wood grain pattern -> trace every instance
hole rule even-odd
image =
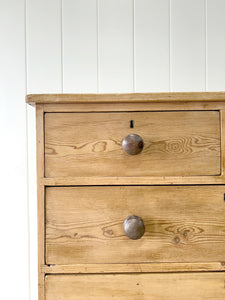
[[[199,273],[188,273],[186,274],[128,274],[106,275],[47,275],[46,280],[46,300],[54,300],[93,299],[100,300],[113,299],[111,298],[122,300],[133,299],[138,300],[149,299],[162,300],[160,299],[173,300],[178,300],[182,299],[187,300],[198,300],[209,299],[220,300],[225,299],[225,291],[224,287],[225,273],[207,273],[203,274]]]
[[[37,106],[38,209],[39,285],[39,300],[76,299],[122,299],[224,299],[225,261],[224,251],[225,245],[225,208],[224,195],[225,191],[224,156],[224,127],[225,93],[164,93],[166,94],[84,95],[34,95]],[[143,159],[136,157],[137,162],[131,162],[132,158],[122,153],[127,160],[121,160],[121,139],[131,132],[141,135],[147,141]],[[123,233],[123,220],[132,213],[143,217],[147,233],[138,241],[129,240]],[[129,128],[130,119],[134,119],[135,129]],[[43,175],[56,176],[47,178]],[[194,186],[186,185],[201,184]]]
[[[221,168],[222,174],[220,175],[224,176],[225,174],[225,169],[224,171],[225,167],[225,110],[221,110],[220,113],[221,132]]]
[[[225,92],[176,92],[171,93],[134,93],[100,94],[31,94],[26,96],[26,103],[32,104],[39,103],[45,104],[49,103],[53,104],[74,103],[108,103],[112,102],[117,103],[125,102],[129,103],[150,102],[179,102],[181,103],[185,101],[200,101],[209,102],[220,101],[225,102]]]
[[[45,178],[41,179],[42,184],[48,186],[62,186],[83,185],[85,186],[90,185],[177,185],[177,184],[181,185],[185,185],[190,184],[188,185],[197,184],[201,185],[204,184],[225,184],[225,178],[224,174],[220,176],[179,176],[175,177],[171,176],[172,177],[166,176],[162,176],[130,177],[67,177]]]
[[[41,179],[44,175],[44,118],[43,105],[39,103],[36,108],[36,132],[37,132],[36,136],[37,158],[37,195],[38,205],[37,209],[38,215],[38,300],[44,300],[44,295],[45,291],[44,284],[44,279],[45,275],[41,268],[42,265],[45,264],[45,203],[44,205],[45,199],[45,194],[44,187],[42,184]]]
[[[158,262],[150,263],[142,263],[128,264],[124,263],[120,264],[103,264],[105,263],[97,264],[90,264],[60,265],[43,265],[42,268],[43,272],[50,274],[72,274],[77,273],[81,274],[84,273],[92,274],[101,273],[105,274],[110,273],[155,273],[162,272],[160,273],[173,272],[189,272],[200,271],[204,272],[211,271],[225,271],[225,262],[223,261],[221,262],[213,262],[181,263],[156,263]]]
[[[202,101],[190,102],[169,102],[165,103],[161,102],[157,103],[153,102],[144,103],[140,101],[135,103],[117,103],[116,105],[113,103],[90,103],[86,106],[85,103],[79,103],[57,104],[44,104],[44,111],[47,112],[111,112],[116,111],[114,112],[142,111],[168,111],[200,110],[225,110],[225,102],[217,101],[219,102],[206,102]]]
[[[46,264],[106,263],[135,263],[158,262],[220,262],[225,260],[224,250],[225,244],[225,205],[224,200],[225,186],[167,186],[161,187],[141,186],[120,186],[98,187],[90,186],[88,187],[46,187]],[[144,221],[146,232],[140,240],[131,240],[126,237],[123,231],[123,222],[126,217],[133,214],[141,217]]]
[[[220,125],[219,112],[215,111],[188,111],[184,112],[154,112],[100,113],[45,113],[45,177],[88,176],[92,177],[117,176],[121,177],[126,176],[171,176],[220,175]],[[135,156],[126,154],[123,150],[121,144],[122,139],[131,133],[139,134],[144,141],[144,149],[141,154]],[[134,120],[134,128],[130,128],[130,120]]]

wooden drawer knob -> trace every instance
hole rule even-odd
[[[144,235],[145,231],[145,227],[143,221],[140,217],[133,215],[127,217],[124,222],[124,229],[125,235],[129,238],[134,240],[139,239]]]
[[[139,135],[133,134],[129,134],[129,135],[125,137],[122,141],[122,146],[124,151],[130,155],[134,155],[139,154],[142,150],[144,146],[144,144],[143,140]]]

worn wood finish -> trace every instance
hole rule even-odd
[[[219,111],[187,111],[183,112],[149,112],[105,113],[45,113],[45,177],[67,177],[86,176],[93,177],[130,176],[134,177],[145,176],[175,176],[208,175],[220,175],[220,126]],[[129,155],[122,150],[121,140],[131,133],[139,134],[144,142],[144,149],[139,155]],[[134,128],[130,128],[130,120],[134,121]]]
[[[124,263],[120,264],[102,264],[104,263],[96,264],[90,264],[60,265],[42,265],[42,271],[48,274],[58,274],[62,273],[67,274],[81,273],[79,274],[86,273],[90,274],[103,273],[105,274],[110,273],[157,273],[162,272],[160,273],[171,272],[184,272],[184,269],[186,272],[203,271],[201,272],[214,271],[225,271],[225,262],[224,261],[220,262],[211,262],[205,263],[207,262],[187,263],[173,263],[175,262],[169,263],[137,263],[133,264],[129,263],[129,264]]]
[[[221,174],[223,178],[225,175],[225,110],[221,110],[220,113],[220,117],[221,121],[220,119],[221,127],[221,168],[222,174]],[[224,180],[225,182],[225,179]]]
[[[76,299],[108,299],[114,297],[120,299],[225,299],[224,290],[225,258],[224,254],[225,242],[225,204],[224,200],[225,186],[225,113],[225,92],[221,93],[183,93],[91,95],[28,95],[26,102],[36,104],[37,114],[37,145],[38,231],[38,241],[39,300]],[[122,153],[127,160],[121,161],[119,156],[121,139],[131,132],[149,137],[152,132],[155,139],[142,154],[145,159],[135,158],[139,163],[130,164],[132,158]],[[123,234],[123,220],[132,213],[142,217],[146,225],[146,234],[139,240],[130,240]],[[128,127],[130,119],[134,119],[134,130]],[[162,145],[170,145],[170,151],[166,152]],[[106,151],[100,147],[106,142]],[[93,136],[101,143],[96,145]],[[85,145],[79,149],[73,146]],[[92,153],[93,146],[98,152]],[[155,153],[150,153],[149,149],[153,149]],[[150,121],[145,116],[151,116]],[[80,154],[75,157],[75,152]]]
[[[38,296],[40,300],[44,299],[44,292],[45,294],[44,285],[44,279],[45,275],[41,267],[45,262],[45,203],[44,205],[45,199],[45,194],[44,187],[41,181],[44,175],[44,118],[43,105],[39,103],[36,108],[36,127],[37,135],[36,133],[37,156],[37,195],[38,205],[37,209],[38,213],[38,287],[39,285],[38,292]]]
[[[181,92],[175,92],[173,93],[141,93],[105,94],[31,94],[26,96],[26,102],[30,104],[39,103],[45,104],[46,103],[53,103],[51,104],[60,103],[108,103],[112,102],[117,103],[125,102],[129,103],[150,102],[172,102],[197,101],[203,101],[207,102],[216,101],[225,101],[225,92],[187,92],[189,93]]]
[[[188,110],[218,110],[225,109],[225,102],[206,102],[202,101],[190,102],[165,102],[167,103],[162,102],[156,103],[154,102],[144,103],[140,101],[135,103],[117,103],[116,105],[113,103],[89,103],[88,105],[84,103],[59,104],[44,104],[44,111],[47,112],[111,112],[115,111],[116,112],[139,111],[178,111],[183,110],[181,111]]]
[[[172,177],[166,176],[162,176],[130,177],[66,177],[46,178],[42,178],[41,182],[43,185],[50,186],[54,185],[57,186],[85,185],[173,185],[177,184],[181,185],[204,184],[225,184],[225,179],[224,174],[220,176],[180,176],[175,177],[171,176]]]
[[[122,300],[133,299],[157,299],[178,300],[182,299],[186,300],[219,299],[225,299],[225,291],[224,287],[225,273],[188,273],[186,274],[128,274],[106,275],[47,275],[46,280],[46,300],[69,300],[77,299],[81,300],[92,299],[100,300],[111,299],[113,298]]]
[[[225,244],[225,207],[224,200],[225,186],[166,186],[160,187],[142,186],[128,186],[90,187],[46,187],[46,264],[106,263],[133,263],[156,262],[217,262],[225,260],[224,250]],[[145,226],[145,234],[141,239],[133,241],[126,237],[123,230],[123,223],[128,215],[137,215],[143,219]]]

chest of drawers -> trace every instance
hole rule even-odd
[[[28,95],[26,102],[36,106],[37,141],[38,238],[39,300],[108,299],[225,299],[225,129],[225,93],[214,93],[105,94],[92,94]]]

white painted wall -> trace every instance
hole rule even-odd
[[[141,92],[193,91],[225,91],[225,0],[0,0],[0,119],[1,145],[0,149],[1,169],[0,232],[1,242],[0,253],[1,281],[0,300],[18,300],[37,299],[37,241],[35,147],[35,118],[34,109],[25,105],[25,94],[32,93]]]

